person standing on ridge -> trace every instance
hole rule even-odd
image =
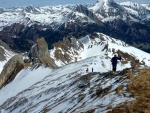
[[[88,72],[88,67],[86,70],[87,74]]]
[[[117,60],[121,60],[121,56],[119,57],[118,58],[115,54],[114,56],[111,60],[113,69],[112,67],[112,71],[115,72],[116,72],[117,62]]]

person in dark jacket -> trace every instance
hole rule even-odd
[[[117,62],[117,60],[121,60],[121,57],[117,57],[115,54],[114,56],[111,60],[113,69],[112,67],[112,71],[115,72],[116,72]]]

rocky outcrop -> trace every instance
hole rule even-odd
[[[1,46],[0,49],[0,61],[2,61],[6,60],[5,55],[4,57],[5,52],[3,48]]]
[[[45,38],[39,38],[38,40],[37,38],[37,43],[31,47],[31,49],[29,53],[29,57],[33,63],[33,64],[36,63],[41,63],[48,66],[52,68],[56,68],[57,67],[55,63],[54,62],[54,61],[50,56],[47,43],[46,42],[44,39]]]
[[[1,74],[0,75],[0,88],[1,88],[12,81],[16,76],[18,73],[19,72],[20,72],[24,67],[23,61],[21,56],[17,55],[16,55],[10,59],[5,65],[3,69]]]
[[[54,56],[56,59],[62,61],[64,63],[68,63],[72,61],[74,62],[77,61],[77,58],[83,49],[84,47],[82,43],[77,39],[73,37],[71,37],[67,38],[69,37],[65,38],[64,37],[63,42],[60,41],[54,44],[55,49]]]

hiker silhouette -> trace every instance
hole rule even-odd
[[[121,56],[117,57],[115,54],[114,56],[111,60],[113,69],[112,67],[112,71],[116,72],[117,64],[117,60],[121,60]]]
[[[87,67],[86,72],[88,72],[88,68]]]

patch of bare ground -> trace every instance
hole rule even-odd
[[[30,67],[31,65],[31,63],[24,63],[24,67]]]
[[[86,113],[94,113],[95,111],[96,110],[92,109],[85,112]],[[82,112],[81,111],[81,113],[82,113]]]
[[[135,100],[129,103],[122,103],[116,107],[112,109],[113,110],[106,113],[150,113],[150,68],[144,68],[146,69],[138,70],[139,72],[138,71],[138,76],[132,76],[128,77],[130,78],[130,83],[128,85],[127,91],[131,93],[131,96],[135,98]]]

